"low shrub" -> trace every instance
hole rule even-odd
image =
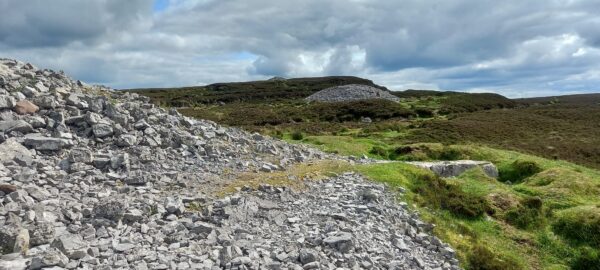
[[[579,206],[563,210],[556,214],[556,220],[552,225],[554,232],[566,238],[577,242],[589,244],[600,248],[600,206]]]
[[[510,224],[518,228],[523,229],[532,229],[541,227],[544,223],[543,204],[542,199],[538,197],[529,197],[521,201],[519,205],[511,209],[507,210],[504,215],[504,219]]]
[[[415,184],[414,191],[422,196],[420,203],[447,210],[458,216],[469,218],[476,218],[481,216],[485,213],[491,211],[491,208],[487,201],[484,197],[464,192],[459,186],[448,183],[447,181],[439,177],[426,175],[422,177],[422,179]]]
[[[575,258],[571,264],[571,269],[576,270],[600,270],[600,253],[597,249],[593,249],[588,247],[581,249],[581,253]]]
[[[523,180],[540,172],[543,170],[538,164],[532,161],[522,160],[517,160],[507,166],[501,166],[499,169],[499,180],[503,182],[507,182],[516,183],[522,182]]]
[[[496,254],[486,246],[482,244],[476,244],[471,251],[467,258],[469,266],[469,269],[478,270],[510,270],[523,269],[523,266],[518,263],[515,259],[508,257],[504,256],[500,256]]]
[[[463,158],[463,156],[462,152],[457,149],[449,147],[444,147],[439,154],[439,159],[442,160],[459,160]]]
[[[387,157],[387,150],[384,148],[380,146],[373,146],[369,152],[371,154],[383,157]]]
[[[417,115],[422,118],[430,118],[434,116],[434,111],[428,108],[415,108],[414,110]]]
[[[300,140],[304,139],[304,135],[303,133],[299,131],[296,131],[291,134],[291,138],[294,140]]]

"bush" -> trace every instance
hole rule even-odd
[[[554,231],[558,234],[573,241],[589,244],[595,246],[600,247],[600,206],[580,206],[567,209],[557,213],[557,217],[555,222],[552,226]]]
[[[387,157],[387,150],[384,148],[380,146],[373,146],[371,150],[368,152],[371,154],[383,157]]]
[[[476,244],[473,248],[468,256],[469,269],[478,270],[503,270],[524,269],[515,259],[507,257],[501,257],[494,253],[487,247],[481,244]]]
[[[464,192],[459,186],[448,183],[447,181],[439,177],[427,175],[415,184],[414,191],[422,196],[421,203],[429,205],[437,208],[441,208],[449,211],[458,216],[469,218],[474,218],[479,217],[485,213],[492,211],[487,201],[483,197]]]
[[[510,224],[518,228],[523,229],[528,229],[539,228],[544,224],[543,205],[541,198],[537,197],[528,197],[521,202],[521,204],[514,208],[508,210],[504,215],[504,219]]]
[[[440,153],[439,155],[439,159],[442,160],[459,160],[463,158],[463,154],[457,149],[448,147],[444,147]]]
[[[598,250],[592,249],[587,247],[582,249],[581,248],[581,253],[574,259],[571,265],[571,269],[576,270],[600,270],[600,255]]]
[[[294,140],[300,140],[304,139],[304,137],[303,133],[299,131],[296,131],[291,134],[291,138]]]
[[[414,110],[417,115],[422,118],[430,118],[434,116],[434,112],[430,109],[428,108],[417,108]]]
[[[542,168],[536,163],[532,161],[516,160],[511,165],[505,166],[499,168],[499,180],[503,182],[507,182],[516,183],[520,182],[527,178],[536,174],[542,171]]]

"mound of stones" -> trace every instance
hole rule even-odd
[[[396,203],[382,186],[367,183],[359,175],[347,174],[321,182],[299,179],[308,183],[305,192],[262,185],[257,191],[247,188],[223,199],[214,195],[235,180],[238,173],[251,171],[268,173],[284,169],[294,163],[323,159],[342,159],[299,145],[292,145],[260,135],[222,126],[209,121],[190,119],[173,110],[166,110],[152,105],[146,97],[97,86],[88,86],[51,70],[40,70],[29,64],[0,58],[0,269],[319,269],[347,268],[398,269],[428,268],[458,269],[453,250],[428,234],[429,226],[407,211],[405,205]]]
[[[350,85],[337,86],[324,89],[306,98],[307,101],[330,102],[336,102],[351,101],[375,99],[383,99],[398,102],[400,99],[387,91],[377,88],[371,86],[355,84],[348,84]]]

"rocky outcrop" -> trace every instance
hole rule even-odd
[[[0,191],[0,261],[0,269],[39,269],[48,267],[56,269],[243,269],[310,269],[339,267],[404,269],[412,267],[458,269],[453,250],[428,234],[429,227],[393,200],[384,187],[366,182],[357,175],[347,174],[319,182],[307,181],[309,190],[300,192],[263,185],[257,190],[246,189],[224,199],[215,198],[215,194],[242,172],[270,172],[284,169],[294,163],[320,159],[342,159],[304,146],[292,145],[260,135],[222,126],[210,121],[190,119],[173,110],[165,110],[149,103],[147,98],[98,86],[87,86],[60,73],[38,69],[29,64],[4,59],[0,61]],[[19,102],[37,106],[25,111],[15,108]]]
[[[399,102],[399,98],[384,90],[370,86],[354,84],[338,86],[325,89],[313,94],[305,99],[309,101],[328,102],[337,102],[350,101],[374,99],[382,99]]]
[[[473,168],[477,167],[481,167],[487,176],[494,178],[498,178],[498,171],[495,165],[490,162],[484,161],[462,160],[456,161],[446,161],[424,162],[406,162],[409,164],[428,169],[432,171],[436,174],[443,177],[455,177],[460,175],[466,171]]]

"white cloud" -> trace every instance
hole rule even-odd
[[[596,90],[600,65],[600,19],[595,15],[600,13],[600,6],[593,0],[563,1],[495,1],[489,0],[425,1],[421,0],[393,1],[298,0],[288,1],[260,0],[192,0],[161,0],[169,4],[153,12],[153,0],[118,1],[114,0],[57,0],[49,4],[42,0],[22,1],[0,0],[0,55],[32,62],[38,66],[64,70],[79,79],[119,87],[192,85],[224,81],[236,81],[266,78],[276,75],[290,77],[332,75],[356,75],[369,78],[392,89],[419,88],[477,91],[494,91],[513,96]]]

